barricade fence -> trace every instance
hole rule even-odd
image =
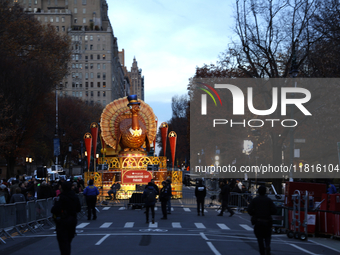
[[[53,214],[50,212],[54,204],[54,198],[49,198],[47,199],[43,199],[32,201],[12,203],[10,204],[1,204],[0,206],[0,242],[6,243],[4,239],[1,236],[5,236],[8,238],[12,238],[10,233],[14,230],[20,235],[22,235],[22,229],[27,229],[35,233],[38,228],[43,230],[42,225],[46,224],[50,226],[54,226],[53,221]],[[78,218],[82,217],[85,214],[86,202],[82,193],[78,195],[82,209],[82,211],[78,214]]]

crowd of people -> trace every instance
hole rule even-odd
[[[6,204],[18,202],[29,201],[40,199],[44,199],[56,197],[61,193],[61,189],[62,183],[67,181],[71,182],[71,189],[77,194],[85,189],[84,180],[80,177],[74,179],[72,176],[67,179],[61,179],[57,181],[52,181],[38,180],[33,176],[31,180],[27,181],[18,178],[11,180],[9,183],[7,179],[2,179],[0,183],[0,204]]]

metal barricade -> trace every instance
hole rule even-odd
[[[1,206],[1,212],[0,229],[2,229],[2,232],[6,234],[7,236],[11,238],[11,236],[8,231],[10,229],[11,229],[15,228],[16,224],[16,208],[15,204],[6,204]]]
[[[251,193],[238,193],[232,192],[230,193],[229,202],[229,207],[234,207],[239,211],[245,210],[248,206],[252,198],[252,197]]]
[[[139,209],[143,208],[143,207],[145,203],[144,199],[142,197],[143,191],[128,191],[128,194],[131,194],[131,196],[126,203],[128,203],[124,206],[128,209],[129,209],[130,205],[132,209]]]

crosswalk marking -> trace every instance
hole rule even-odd
[[[192,211],[188,208],[182,208],[185,210],[183,211],[190,212]]]
[[[101,210],[109,210],[111,208],[109,207],[105,207]]]
[[[226,230],[230,230],[230,228],[226,226],[226,225],[221,223],[217,223],[218,226],[222,229]]]
[[[149,224],[149,228],[157,228],[158,226],[158,222],[155,222],[154,225],[151,221]]]
[[[201,223],[194,223],[197,228],[202,228],[200,229],[207,228]]]
[[[91,223],[83,223],[79,224],[76,228],[83,228],[90,224]]]
[[[126,222],[124,228],[132,228],[134,226],[134,222]]]
[[[120,207],[119,210],[125,210],[127,208],[123,207]]]
[[[248,231],[252,231],[254,229],[245,224],[240,224],[240,226],[244,228],[244,229]]]
[[[171,211],[174,211],[174,209],[175,208],[171,207]]]
[[[107,222],[103,224],[99,227],[102,228],[109,228],[111,226],[112,222]]]
[[[209,213],[208,212],[205,208],[204,211],[205,213]]]
[[[178,222],[172,222],[172,227],[175,228],[182,228],[181,224]]]

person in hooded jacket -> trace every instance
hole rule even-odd
[[[79,199],[76,195],[71,189],[72,184],[70,182],[66,182],[62,184],[60,196],[55,200],[55,205],[51,208],[51,212],[54,216],[54,219],[56,223],[57,238],[61,255],[71,255],[71,243],[74,237],[77,223],[77,213],[81,211],[81,207]]]
[[[152,184],[152,182],[149,182],[144,191],[142,195],[142,200],[143,198],[145,202],[146,212],[146,223],[149,223],[149,208],[151,208],[152,218],[152,222],[154,225],[155,212],[154,210],[156,201],[156,197],[158,194],[158,193],[155,189]]]
[[[200,210],[202,214],[203,217],[204,215],[204,203],[206,195],[206,188],[204,184],[203,183],[202,179],[199,179],[195,189],[195,194],[197,201],[197,212],[199,217],[200,215]],[[201,211],[200,209],[201,207]]]
[[[97,188],[93,184],[93,179],[89,180],[88,186],[84,189],[83,193],[86,199],[87,206],[88,212],[88,220],[91,220],[91,211],[93,215],[93,220],[95,220],[97,219],[95,206],[97,201],[97,195],[99,195],[99,192]]]

